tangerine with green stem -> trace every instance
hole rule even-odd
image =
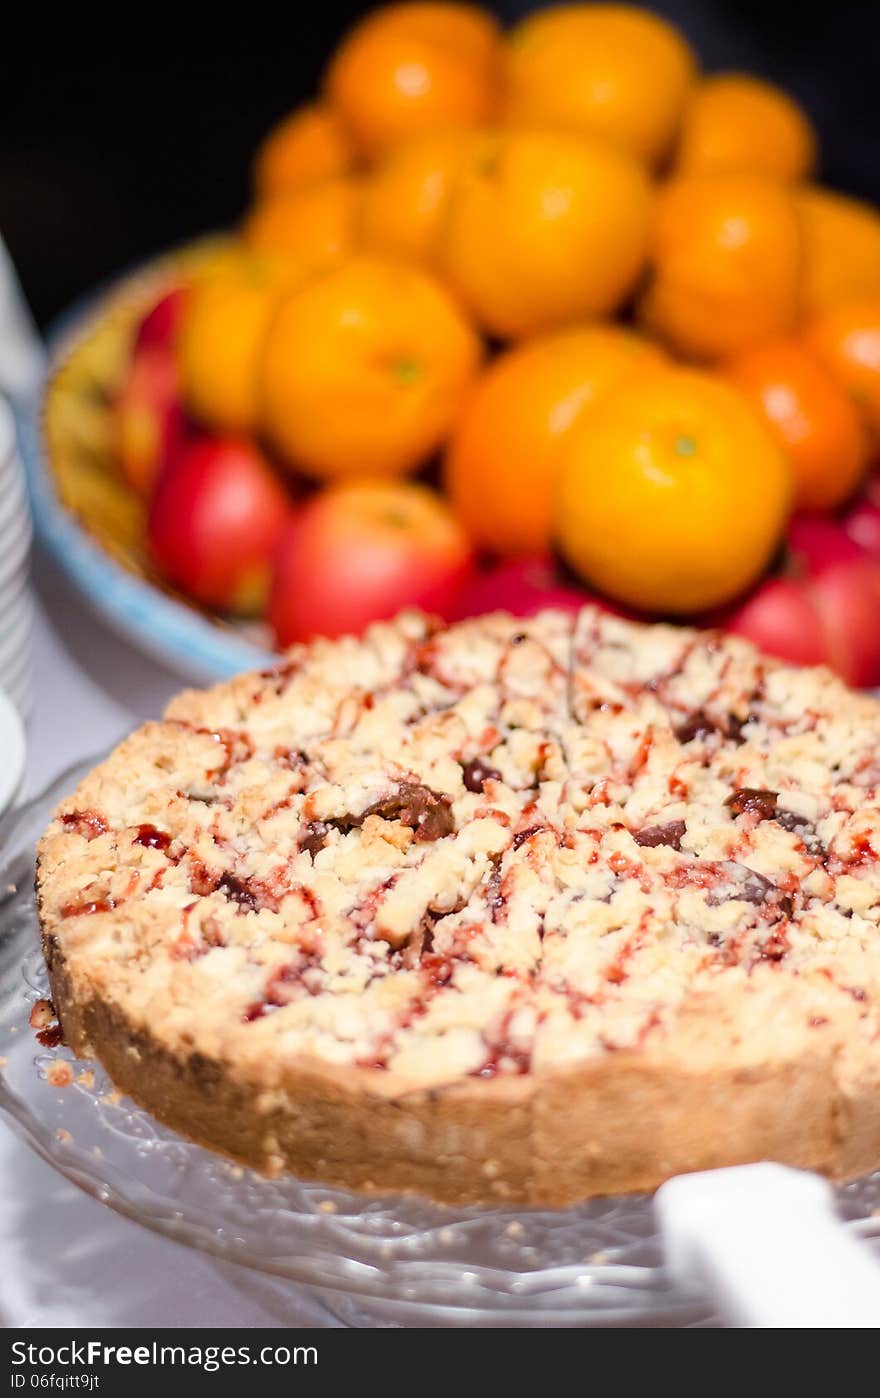
[[[685,616],[734,599],[760,576],[781,541],[792,501],[792,474],[788,460],[764,422],[740,392],[711,373],[669,367],[648,371],[617,386],[577,422],[561,443],[555,514],[556,538],[564,558],[582,578],[620,602],[644,610]]]
[[[283,459],[291,466],[321,480],[355,476],[394,477],[418,469],[449,434],[478,370],[482,343],[452,298],[440,284],[416,268],[361,255],[310,283],[281,304],[272,321],[263,350],[260,385],[263,431]]]

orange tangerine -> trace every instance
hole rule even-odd
[[[309,103],[295,109],[272,129],[259,147],[254,160],[253,181],[257,197],[264,198],[349,173],[354,163],[353,148],[338,117],[323,103]]]
[[[507,130],[475,135],[454,178],[438,245],[438,264],[450,284],[485,330],[501,338],[517,338],[614,311],[632,290],[644,264],[650,229],[653,196],[645,172],[635,160],[603,140],[568,133]]]
[[[352,177],[339,177],[300,189],[278,194],[257,204],[246,218],[243,229],[244,242],[254,251],[287,257],[315,271],[323,270],[343,260],[354,249],[362,189],[361,181]]]
[[[675,350],[692,359],[717,359],[787,331],[794,322],[798,308],[802,262],[801,226],[792,192],[780,182],[754,175],[677,175],[658,194],[651,250],[652,278],[641,300],[640,313],[646,325]]]
[[[484,370],[456,426],[445,460],[445,484],[454,509],[478,545],[496,554],[539,554],[550,547],[559,442],[582,414],[619,382],[663,361],[663,352],[624,327],[597,325],[575,327],[538,338],[501,354]]]
[[[289,463],[322,480],[346,476],[394,476],[416,469],[447,437],[476,375],[482,350],[478,338],[444,288],[417,268],[359,255],[285,299],[273,317],[263,352],[261,378],[262,425],[269,439]]]
[[[676,135],[686,96],[696,71],[696,58],[680,32],[660,17],[636,6],[605,4],[557,5],[528,16],[511,31],[505,49],[505,115],[511,124],[568,129],[606,138],[649,163],[659,163],[668,153]]]
[[[826,310],[848,299],[880,293],[880,213],[869,203],[817,186],[811,186],[797,192],[797,204],[803,225],[805,254],[802,299],[803,311],[809,315]]]
[[[366,180],[360,215],[360,235],[363,246],[371,251],[429,266],[435,262],[438,233],[444,218],[454,177],[473,138],[471,132],[447,131],[413,138],[391,149]]]
[[[730,601],[759,577],[780,542],[791,506],[791,467],[769,429],[738,389],[706,371],[667,368],[624,380],[578,420],[561,443],[555,517],[556,536],[564,557],[584,579],[620,602],[652,611],[689,614]]]
[[[680,172],[701,174],[714,173],[757,174],[794,182],[810,175],[816,161],[816,135],[809,118],[797,102],[782,88],[745,73],[722,73],[703,79],[692,88],[686,103],[676,160]]]
[[[242,252],[228,257],[211,273],[197,279],[187,299],[178,336],[177,360],[181,397],[191,414],[214,430],[245,434],[255,432],[258,420],[257,401],[258,363],[270,319],[282,295],[306,276],[305,272],[261,255]]]
[[[846,501],[854,492],[866,470],[869,452],[868,435],[852,400],[824,366],[796,339],[768,343],[744,352],[727,366],[728,377],[748,396],[763,415],[789,457],[794,473],[796,508],[807,510],[832,510]]]
[[[328,66],[324,87],[327,100],[340,117],[360,151],[370,160],[403,138],[454,127],[473,126],[492,118],[498,97],[499,31],[495,17],[473,5],[445,3],[415,3],[385,6],[368,15],[348,33]]]
[[[831,308],[813,318],[804,328],[804,342],[850,395],[870,429],[875,442],[880,441],[880,295],[857,298]]]

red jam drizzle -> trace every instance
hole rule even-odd
[[[637,949],[631,938],[618,952],[605,968],[604,975],[606,981],[613,985],[621,985],[628,978],[629,972],[626,965],[632,958]]]
[[[143,847],[154,849],[164,852],[170,847],[172,837],[167,832],[161,831],[151,824],[142,824],[138,828],[133,842]]]
[[[250,911],[258,911],[261,906],[260,899],[250,885],[249,880],[244,880],[230,873],[225,873],[220,878],[216,886],[229,900]]]
[[[207,867],[203,861],[191,855],[189,859],[189,884],[191,892],[200,896],[207,896],[214,892],[217,886],[219,875]]]
[[[453,957],[439,953],[431,952],[421,958],[420,969],[427,988],[431,990],[442,988],[451,981],[454,969]]]
[[[758,949],[758,961],[777,963],[784,959],[790,949],[790,945],[785,923],[772,926],[769,934]]]
[[[83,915],[88,915],[112,911],[116,905],[113,899],[109,896],[101,899],[88,900],[78,903],[74,902],[64,905],[61,910],[61,916],[65,918]]]
[[[73,829],[80,835],[88,841],[93,840],[108,831],[109,827],[104,817],[94,810],[87,810],[64,813],[60,818],[62,824]]]
[[[497,1036],[490,1039],[485,1035],[488,1051],[486,1060],[481,1067],[473,1072],[471,1076],[483,1078],[492,1078],[501,1073],[513,1075],[520,1075],[528,1073],[531,1067],[531,1049],[523,1049],[516,1046],[510,1041],[510,1033],[514,1010],[510,1008],[504,1015],[498,1028]]]
[[[210,768],[206,774],[206,780],[213,780],[229,771],[230,767],[253,756],[254,748],[252,741],[247,733],[227,728],[210,729],[192,724],[184,720],[173,720],[178,727],[209,738],[224,749],[225,759],[220,768]]]
[[[508,1075],[522,1075],[530,1072],[531,1062],[531,1053],[508,1044],[492,1048],[486,1061],[481,1068],[471,1075],[481,1078],[493,1078],[501,1073]]]
[[[269,1002],[264,1000],[254,1002],[246,1008],[241,1017],[245,1023],[251,1023],[263,1017],[276,1007]]]
[[[867,835],[859,835],[853,840],[851,849],[844,857],[841,862],[850,867],[864,867],[874,863],[878,860],[878,855]]]
[[[304,949],[299,959],[274,972],[268,980],[263,998],[250,1004],[243,1012],[242,1018],[245,1023],[251,1023],[290,1003],[300,989],[313,996],[319,994],[317,979],[309,980],[309,971],[320,971],[320,962],[317,947],[310,950]]]
[[[522,830],[514,834],[512,841],[512,849],[517,850],[525,843],[529,841],[532,837],[545,831],[548,827],[540,825],[533,825]]]

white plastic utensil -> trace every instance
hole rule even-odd
[[[880,1267],[866,1246],[844,1228],[836,1212],[831,1187],[819,1176],[769,1162],[675,1177],[658,1190],[655,1205],[670,1268],[682,1282],[702,1284],[714,1293],[721,1313],[735,1325],[780,1328],[880,1328]]]

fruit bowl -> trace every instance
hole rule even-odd
[[[120,478],[110,444],[110,407],[126,357],[127,345],[139,316],[180,274],[210,263],[228,244],[223,236],[205,239],[155,259],[104,290],[84,298],[49,331],[47,369],[30,402],[21,410],[19,424],[22,453],[37,536],[95,611],[116,630],[144,651],[196,681],[220,679],[271,660],[272,644],[268,629],[257,623],[232,623],[202,610],[169,587],[152,568],[143,547],[144,506]]]
[[[481,535],[486,483],[466,456],[472,507],[447,471],[446,493],[433,487],[438,457],[428,457],[416,478],[385,483],[389,495],[368,503],[356,494],[365,482],[309,481],[284,455],[266,455],[263,430],[214,435],[174,397],[175,418],[185,443],[146,501],[121,449],[119,406],[137,407],[127,396],[143,328],[177,289],[228,263],[237,240],[218,234],[157,258],[74,308],[50,334],[48,368],[21,422],[21,442],[38,536],[93,608],[129,640],[192,680],[210,681],[270,663],[276,644],[348,631],[412,605],[453,618],[493,607],[526,614],[541,605],[576,606],[587,599],[614,607],[634,581],[595,575],[602,558],[576,559],[585,543],[614,538],[614,574],[620,557],[637,558],[638,605],[658,620],[676,614],[676,597],[662,586],[669,560],[654,559],[654,572],[644,576],[651,550],[623,546],[635,536],[613,512],[600,528],[581,507],[595,497],[574,472],[566,518],[575,530],[567,552],[561,525],[556,540],[572,571],[566,572],[549,552],[532,555]],[[880,635],[874,622],[880,587],[880,474],[873,474],[843,513],[796,514],[785,529],[782,510],[772,507],[773,529],[759,519],[760,553],[777,539],[776,559],[731,603],[678,618],[738,632],[771,654],[802,664],[828,664],[855,687],[875,687],[880,677]],[[245,606],[231,581],[205,583],[217,560],[231,559],[244,582],[239,546],[222,537],[221,481],[237,471],[250,504],[234,530],[252,552],[266,517],[280,532],[256,560],[273,574],[267,621],[238,619],[203,604]],[[632,443],[651,395],[649,379],[611,396],[610,420]],[[677,382],[685,415],[721,385],[672,365],[662,373],[662,411]],[[750,458],[731,449],[744,404],[725,390],[734,428],[726,433],[716,416],[708,435],[729,448],[728,461]],[[483,385],[499,382],[514,405],[517,385],[505,379],[505,355],[498,356],[487,369]],[[638,511],[642,542],[664,537],[649,508]],[[571,461],[593,461],[604,455],[582,435]],[[620,330],[608,325],[596,333],[608,347]],[[528,358],[528,349],[507,351],[507,366]],[[500,427],[491,418],[483,438],[497,443]],[[686,538],[702,536],[683,508]],[[497,449],[504,463],[513,432]],[[265,508],[266,482],[278,501]],[[557,352],[552,336],[542,346]],[[602,414],[592,410],[593,431]]]

